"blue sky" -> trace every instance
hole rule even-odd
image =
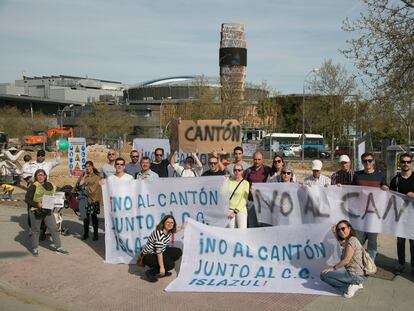
[[[130,0],[0,0],[0,82],[11,82],[21,77],[22,70],[29,76],[64,74],[119,81],[130,84],[167,76],[201,74],[212,76],[219,76],[218,55],[220,40],[220,27],[223,22],[239,22],[245,25],[248,54],[247,81],[258,84],[264,81],[272,88],[285,94],[301,93],[304,76],[328,58],[347,67],[350,72],[354,70],[351,63],[340,54],[339,49],[346,47],[345,40],[351,36],[341,30],[342,21],[347,17],[355,19],[364,8],[359,0],[258,0],[254,1],[238,0],[154,0],[150,1]]]

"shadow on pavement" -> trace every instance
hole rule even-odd
[[[27,256],[27,254],[26,252],[14,251],[8,251],[4,252],[0,252],[0,259],[13,258],[19,257],[23,257]]]
[[[372,277],[384,278],[382,279],[393,280],[396,275],[394,274],[395,268],[396,268],[398,263],[396,259],[395,258],[391,258],[382,254],[378,254],[376,258],[376,262],[378,270],[378,272]],[[414,282],[414,278],[413,271],[410,267],[410,265],[406,263],[404,271],[400,274],[399,275],[399,276],[411,281]]]

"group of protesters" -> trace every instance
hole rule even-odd
[[[233,161],[228,160],[227,155],[212,151],[208,158],[208,167],[205,168],[195,152],[186,157],[183,164],[175,163],[176,151],[172,152],[168,158],[164,158],[164,148],[155,148],[153,161],[135,149],[130,152],[130,160],[129,164],[113,150],[108,150],[107,161],[98,172],[92,161],[87,161],[84,173],[79,178],[75,186],[80,204],[80,212],[84,227],[82,240],[89,238],[89,222],[91,217],[93,228],[93,240],[98,240],[98,216],[102,200],[101,186],[107,179],[124,180],[166,178],[170,176],[175,177],[224,176],[229,179],[228,187],[229,199],[228,227],[244,229],[266,225],[258,222],[255,210],[251,188],[252,183],[299,183],[293,169],[280,154],[274,156],[270,167],[264,164],[262,152],[254,152],[251,165],[244,160],[242,146],[233,149]],[[385,191],[393,190],[414,198],[414,176],[411,168],[412,156],[408,153],[401,154],[399,162],[402,171],[392,178],[389,188],[387,185],[385,175],[376,168],[374,154],[367,152],[361,155],[363,170],[357,171],[352,170],[352,164],[348,155],[340,155],[339,160],[340,169],[330,177],[321,174],[323,163],[319,160],[312,161],[312,174],[304,178],[300,185],[307,186],[354,185],[368,187],[378,187]],[[321,274],[321,279],[335,287],[346,297],[352,297],[366,279],[362,265],[362,245],[368,240],[367,250],[371,258],[375,260],[377,252],[377,233],[364,232],[353,229],[350,222],[343,220],[333,226],[333,231],[343,250],[341,261],[335,265],[324,269]],[[46,180],[51,169],[59,162],[59,158],[48,164],[41,164],[44,160],[44,151],[38,151],[37,167],[33,162],[28,164],[27,181],[30,185],[26,198],[33,233],[32,237],[33,255],[38,256],[37,250],[40,225],[39,219],[44,219],[51,232],[57,252],[67,253],[61,246],[59,236],[53,223],[54,219],[49,213],[39,218],[35,212],[42,209],[41,197],[54,191],[55,187]],[[141,255],[144,264],[150,268],[146,273],[147,279],[153,283],[159,277],[168,276],[174,262],[181,257],[181,250],[167,247],[173,233],[183,229],[185,225],[178,227],[173,216],[169,215],[164,217],[148,240]],[[398,237],[397,242],[398,265],[395,274],[403,273],[405,265],[405,239]],[[411,267],[414,274],[414,240],[410,240]]]

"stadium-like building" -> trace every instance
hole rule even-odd
[[[221,102],[221,93],[220,79],[217,77],[207,77],[199,75],[190,75],[186,76],[176,76],[153,80],[130,86],[124,93],[124,101],[135,113],[140,119],[136,135],[150,137],[160,137],[164,133],[165,129],[172,120],[186,117],[182,110],[180,111],[179,107],[187,103],[199,100],[202,95],[208,93],[208,98],[207,100],[216,105],[224,105]],[[258,87],[248,85],[245,89],[245,104],[246,109],[243,120],[239,120],[244,128],[245,137],[251,139],[254,137],[261,138],[258,130],[262,125],[262,120],[258,117],[257,110],[258,100],[267,98],[268,92]]]

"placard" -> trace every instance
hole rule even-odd
[[[70,176],[81,176],[84,171],[87,159],[86,150],[86,139],[81,137],[70,137],[68,140],[69,144],[68,155],[68,160],[69,170]]]
[[[189,120],[183,120],[178,125],[179,147],[182,152],[194,152],[209,153],[214,150],[219,151],[223,151],[231,153],[236,146],[241,146],[242,140],[242,132],[240,124],[237,120],[200,120],[196,122]]]

